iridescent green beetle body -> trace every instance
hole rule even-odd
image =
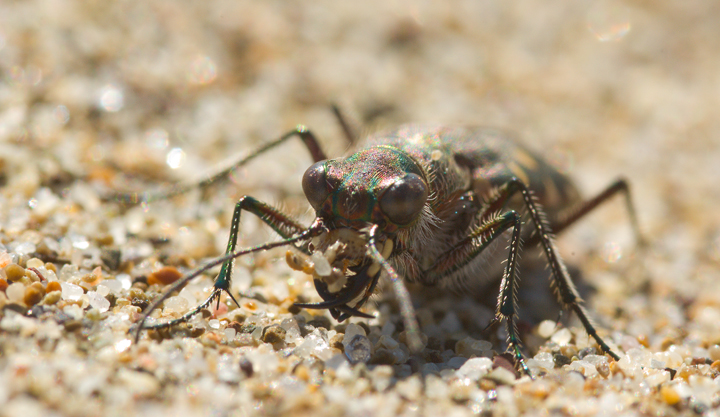
[[[477,279],[481,277],[495,277],[492,273],[472,277],[462,272],[454,277],[422,274],[431,264],[468,235],[468,230],[476,228],[485,220],[478,215],[484,203],[490,200],[499,188],[513,179],[521,180],[530,190],[548,218],[555,219],[581,202],[579,193],[573,183],[564,175],[510,138],[506,132],[487,128],[462,128],[437,126],[408,125],[368,137],[367,143],[369,150],[387,147],[398,150],[418,161],[428,176],[430,192],[429,213],[436,218],[431,220],[435,229],[430,233],[422,233],[417,230],[408,230],[406,242],[397,246],[407,248],[410,253],[403,256],[404,278],[409,281],[431,285],[454,286],[458,280]],[[503,208],[522,212],[524,208],[520,198],[512,198]],[[477,259],[477,267],[495,271],[498,263],[485,259]],[[445,263],[456,268],[460,261],[456,259],[448,259]],[[501,239],[492,246],[507,247],[507,239]],[[488,248],[487,252],[495,254],[494,248]],[[414,253],[423,254],[416,259]],[[421,235],[424,239],[412,239]]]
[[[633,224],[637,233],[637,225],[626,181],[618,180],[593,199],[581,200],[576,189],[567,177],[499,131],[485,128],[457,128],[411,124],[370,136],[359,146],[359,150],[345,158],[327,159],[314,136],[303,125],[270,143],[228,169],[198,184],[154,194],[123,194],[115,197],[124,202],[150,201],[175,195],[197,187],[206,187],[226,177],[229,172],[292,137],[300,137],[316,162],[305,173],[301,184],[309,202],[316,212],[316,219],[307,228],[279,210],[246,195],[236,203],[226,254],[181,279],[147,309],[136,331],[136,339],[143,328],[162,328],[186,321],[226,292],[235,300],[229,290],[234,257],[282,245],[292,245],[301,252],[327,265],[314,268],[314,284],[323,302],[295,305],[304,308],[327,309],[340,321],[351,316],[371,317],[360,310],[373,294],[382,274],[388,277],[398,298],[411,351],[422,350],[414,309],[403,281],[448,287],[463,283],[482,283],[502,267],[502,276],[494,322],[507,321],[508,347],[525,373],[530,375],[522,354],[515,324],[516,318],[517,264],[522,242],[541,245],[551,270],[551,284],[561,306],[574,312],[603,351],[618,359],[598,334],[588,318],[579,296],[553,242],[552,232],[560,231],[617,193],[624,193]],[[209,299],[181,317],[167,322],[145,326],[144,321],[171,293],[192,279],[221,263],[222,267]],[[276,231],[284,240],[236,251],[241,214],[244,210],[254,214]]]

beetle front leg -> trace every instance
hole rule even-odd
[[[423,272],[433,280],[441,280],[451,276],[474,260],[498,238],[507,230],[513,228],[509,243],[509,252],[501,283],[495,316],[491,324],[505,320],[508,334],[508,348],[512,353],[517,363],[526,375],[531,376],[523,355],[515,321],[517,316],[517,304],[516,297],[518,281],[517,276],[517,262],[521,245],[521,216],[512,209],[497,217],[493,217],[483,223],[449,251],[442,255],[432,267]]]
[[[236,248],[242,211],[246,211],[255,215],[285,239],[302,232],[307,229],[279,210],[250,196],[244,196],[236,203],[232,218],[229,238],[225,255],[232,254]],[[214,288],[209,297],[195,308],[180,317],[166,322],[145,326],[148,329],[158,329],[170,327],[187,321],[207,307],[216,299],[219,305],[221,292],[226,292],[238,306],[239,304],[230,291],[234,260],[230,259],[223,264],[214,284]],[[152,312],[148,311],[146,315]]]

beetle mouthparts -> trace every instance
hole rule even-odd
[[[356,274],[349,277],[348,282],[340,291],[332,292],[328,289],[328,285],[322,280],[318,279],[314,279],[315,288],[320,296],[324,301],[317,303],[295,303],[295,306],[302,308],[315,309],[330,309],[331,314],[337,321],[343,321],[352,316],[357,316],[367,318],[372,318],[374,317],[358,310],[369,298],[374,291],[380,276],[380,270],[376,268],[371,268],[375,265],[371,259],[367,259],[366,261],[357,266],[348,269]],[[375,270],[373,274],[368,273],[371,269]],[[355,305],[350,307],[349,303]]]

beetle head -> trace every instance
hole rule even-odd
[[[303,189],[309,202],[316,211],[318,216],[327,220],[338,227],[349,227],[357,230],[370,224],[380,225],[384,233],[391,233],[399,229],[414,224],[423,210],[428,199],[429,191],[427,175],[418,163],[410,156],[394,147],[376,146],[356,153],[346,158],[321,161],[314,164],[305,173],[302,181]]]

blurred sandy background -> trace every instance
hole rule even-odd
[[[316,133],[332,156],[341,155],[347,147],[328,105],[337,103],[369,131],[409,121],[498,126],[516,132],[520,139],[572,176],[586,195],[592,195],[620,175],[630,179],[641,226],[651,244],[645,254],[637,251],[621,201],[607,205],[562,237],[558,243],[567,261],[578,266],[599,290],[592,303],[602,323],[633,337],[644,335],[651,349],[660,350],[666,338],[705,347],[720,342],[720,183],[720,53],[720,4],[710,1],[588,1],[563,3],[484,1],[417,2],[403,1],[340,2],[162,1],[134,2],[5,0],[0,3],[0,199],[2,240],[6,246],[38,225],[21,214],[31,198],[43,200],[44,186],[60,197],[68,190],[81,200],[80,214],[56,232],[93,235],[91,228],[118,213],[93,199],[93,186],[125,186],[199,178],[302,123]],[[311,160],[299,143],[290,143],[237,173],[234,190],[225,189],[200,213],[215,216],[191,230],[182,229],[198,212],[172,213],[173,203],[159,206],[166,212],[149,230],[129,225],[130,232],[170,238],[172,248],[192,258],[216,255],[225,245],[227,224],[234,200],[243,193],[281,204],[297,215],[308,216],[299,180]],[[270,234],[253,235],[252,221],[241,244],[263,242]],[[24,396],[14,394],[0,397],[8,403]],[[120,171],[130,174],[130,180],[116,177]],[[77,186],[86,179],[95,185]]]

